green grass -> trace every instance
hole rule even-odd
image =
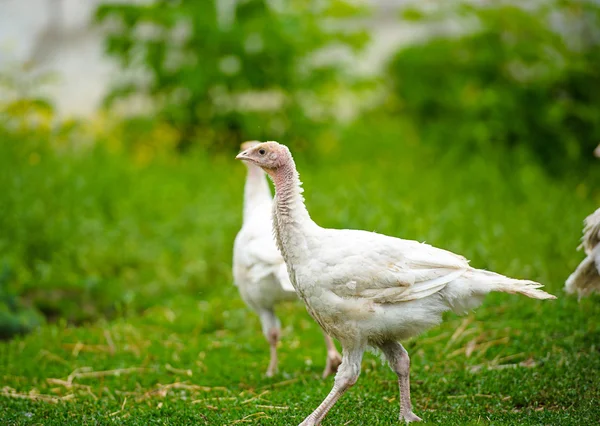
[[[332,386],[333,379],[320,380],[325,348],[319,331],[300,303],[289,303],[278,310],[284,326],[280,352],[280,373],[270,380],[264,376],[269,354],[256,317],[244,306],[232,284],[230,273],[231,245],[240,224],[244,168],[228,157],[159,158],[144,167],[130,163],[125,156],[95,150],[57,155],[47,151],[35,165],[28,150],[16,153],[4,144],[3,182],[0,259],[12,272],[7,285],[27,303],[67,319],[49,323],[28,334],[0,344],[0,418],[3,424],[33,425],[84,424],[297,424],[318,405]],[[524,155],[491,152],[458,159],[450,144],[445,152],[422,146],[407,128],[391,123],[367,122],[351,127],[337,139],[325,140],[297,156],[308,207],[314,219],[323,226],[367,229],[430,243],[466,255],[473,265],[517,277],[540,280],[559,300],[545,302],[504,294],[491,294],[476,312],[462,318],[449,314],[442,325],[406,343],[412,359],[412,394],[415,413],[431,424],[590,424],[600,418],[600,330],[599,297],[578,301],[562,292],[563,281],[582,258],[576,248],[583,218],[600,204],[600,193],[593,187],[598,172],[581,173],[559,181],[546,175]],[[360,380],[333,409],[323,424],[395,424],[398,414],[398,393],[394,374],[373,354],[365,354]]]
[[[166,307],[157,307],[136,318],[103,322],[79,328],[56,325],[47,326],[27,337],[4,344],[2,348],[3,392],[13,396],[2,398],[4,424],[93,424],[231,424],[240,419],[254,419],[257,424],[296,424],[316,406],[332,386],[332,379],[320,380],[324,353],[320,334],[301,306],[287,306],[281,310],[285,325],[280,351],[280,374],[271,380],[264,377],[268,352],[255,319],[227,289],[232,301],[205,303],[183,300]],[[450,316],[444,325],[408,343],[407,348],[412,355],[412,388],[415,411],[426,420],[436,424],[589,424],[600,415],[597,402],[600,396],[597,371],[600,367],[598,348],[598,300],[586,300],[580,304],[564,297],[551,306],[507,296],[492,297],[477,314],[462,318]],[[393,373],[374,356],[367,354],[363,362],[363,371],[359,382],[334,408],[325,424],[393,424],[398,414],[398,395]],[[95,372],[126,369],[120,376],[85,377],[86,367]],[[470,355],[464,355],[469,342],[479,342]],[[224,324],[215,329],[214,320],[207,316],[220,318]],[[450,338],[461,325],[465,331],[455,339]],[[13,392],[21,392],[27,399],[16,398]],[[485,342],[492,343],[486,351]]]

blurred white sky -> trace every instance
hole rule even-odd
[[[56,81],[48,85],[45,91],[52,99],[62,115],[90,115],[99,104],[106,90],[110,77],[116,70],[109,60],[104,59],[100,33],[88,25],[93,12],[100,0],[0,0],[0,69],[17,68],[19,64],[30,62],[35,70],[41,72],[50,71],[56,73]]]

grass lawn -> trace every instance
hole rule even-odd
[[[283,305],[278,311],[283,324],[279,374],[269,380],[264,375],[268,361],[268,346],[261,334],[258,319],[243,304],[230,280],[231,243],[240,225],[243,167],[232,160],[193,158],[135,168],[104,159],[95,171],[96,160],[76,158],[68,174],[103,176],[100,182],[88,183],[85,215],[74,214],[65,230],[65,242],[47,257],[48,268],[58,264],[52,256],[60,256],[62,269],[43,275],[47,298],[55,294],[76,304],[105,303],[107,295],[128,295],[117,308],[76,323],[60,321],[47,324],[27,335],[0,343],[0,424],[14,425],[113,424],[141,425],[158,424],[259,424],[296,425],[320,403],[332,386],[333,378],[320,379],[325,353],[321,335],[300,302]],[[412,358],[411,384],[414,411],[427,423],[448,425],[487,424],[576,425],[596,423],[600,417],[600,297],[580,301],[562,291],[564,281],[583,256],[576,251],[583,218],[600,204],[600,193],[584,180],[557,181],[517,155],[502,161],[496,152],[458,162],[456,156],[426,148],[405,138],[400,146],[394,129],[357,125],[340,139],[353,141],[348,146],[322,143],[319,150],[298,159],[308,207],[314,219],[323,226],[365,229],[422,241],[466,255],[474,266],[542,282],[559,300],[541,301],[505,294],[491,294],[477,311],[461,318],[449,313],[442,325],[404,344]],[[334,406],[324,425],[393,425],[398,419],[398,392],[394,373],[375,355],[366,353],[359,382]],[[40,298],[40,292],[32,292],[36,277],[19,272],[24,254],[14,249],[9,259],[28,294]],[[35,194],[52,207],[51,201],[86,183],[64,178],[52,193]],[[77,293],[77,276],[95,277],[93,288]],[[60,274],[69,279],[70,291],[52,290]],[[18,219],[27,200],[6,204]],[[56,226],[61,205],[57,203],[53,214],[39,213]],[[70,250],[84,250],[89,262],[75,260]],[[31,214],[26,225],[46,226]],[[13,172],[35,178],[36,174],[15,168]]]
[[[204,302],[181,301],[170,306],[151,309],[139,317],[73,328],[62,325],[47,326],[29,336],[2,345],[2,424],[204,424],[297,424],[316,407],[332,386],[333,378],[319,379],[325,356],[321,336],[300,305],[291,305],[281,309],[285,324],[280,353],[280,374],[270,380],[263,376],[269,353],[260,333],[258,321],[248,312],[229,289],[230,302],[211,305]],[[502,295],[490,297],[483,309],[461,319],[450,314],[444,325],[406,344],[412,356],[412,391],[415,410],[424,420],[437,424],[591,424],[600,417],[599,355],[598,300],[575,301],[563,298],[551,305]],[[398,415],[398,395],[394,374],[374,355],[366,354],[361,379],[333,409],[324,424],[394,424]],[[217,317],[223,324],[215,328],[215,322],[207,317]]]

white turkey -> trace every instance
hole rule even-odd
[[[585,251],[586,257],[578,266],[574,272],[568,278],[565,285],[565,292],[572,294],[577,293],[579,298],[587,296],[595,292],[600,294],[600,209],[599,209],[585,219],[581,248]]]
[[[238,288],[242,298],[248,306],[258,314],[262,327],[262,331],[270,346],[270,361],[266,375],[272,377],[277,370],[277,346],[280,336],[280,322],[275,313],[275,306],[282,301],[297,299],[297,295],[289,279],[285,263],[275,244],[273,236],[271,215],[272,207],[272,199],[266,176],[260,168],[247,163],[247,176],[244,192],[243,226],[237,235],[234,243],[233,270],[234,283]],[[330,337],[324,333],[327,350],[326,366],[322,377],[335,373],[341,361],[341,357]],[[247,142],[242,145],[242,150],[248,149],[259,142]]]
[[[565,284],[565,291],[570,294],[577,293],[579,298],[587,296],[593,293],[600,293],[600,213],[600,209],[598,209],[585,219],[582,242],[578,249],[583,248],[586,255],[586,257],[578,266],[574,272],[570,275]],[[596,157],[600,158],[600,144],[593,150]]]
[[[276,194],[273,205],[274,229],[278,246],[287,265],[292,284],[305,303],[309,312],[327,333],[341,342],[343,350],[342,362],[336,375],[333,388],[323,402],[302,422],[302,426],[319,424],[340,396],[358,380],[363,353],[368,346],[380,349],[397,375],[400,393],[400,418],[408,422],[421,420],[412,410],[409,379],[410,360],[407,352],[398,341],[411,337],[441,322],[442,313],[448,310],[463,313],[479,305],[487,293],[494,291],[517,293],[536,299],[554,299],[555,297],[539,289],[542,285],[536,282],[513,279],[491,272],[472,268],[464,257],[419,242],[399,239],[367,231],[326,229],[318,226],[311,218],[304,204],[301,185],[294,161],[288,148],[275,142],[265,142],[244,151],[235,158],[262,167],[275,182]]]

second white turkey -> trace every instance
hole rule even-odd
[[[277,347],[281,332],[281,324],[275,313],[275,306],[283,301],[294,300],[298,297],[289,279],[286,265],[275,244],[272,227],[272,199],[266,176],[260,168],[251,164],[247,164],[247,177],[244,190],[243,226],[237,235],[234,243],[233,266],[234,283],[238,288],[241,296],[247,305],[258,314],[264,335],[270,346],[270,361],[265,375],[272,377],[277,370]],[[326,364],[322,377],[335,373],[341,361],[341,357],[330,337],[324,333],[327,352]],[[258,143],[256,142],[246,142],[240,147],[245,151]]]

